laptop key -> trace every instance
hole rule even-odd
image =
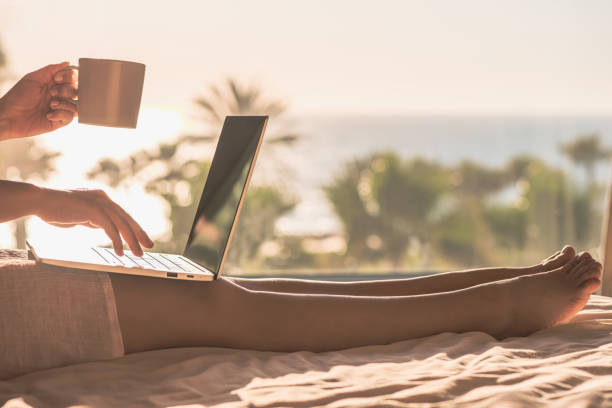
[[[159,254],[160,258],[161,257],[170,263],[176,268],[179,268],[179,271],[185,271],[189,272],[189,270],[185,269],[180,263],[173,260],[170,255],[166,254]]]
[[[152,266],[150,264],[141,258],[126,254],[126,257],[129,259],[139,267],[148,269]]]
[[[149,264],[151,269],[165,271],[169,269],[164,265],[160,263],[152,257],[147,253],[144,253],[142,259]]]
[[[91,249],[102,259],[104,263],[113,266],[121,266],[123,265],[121,261],[116,258],[115,256],[107,254],[104,248],[100,248],[92,247]]]
[[[157,262],[162,265],[163,269],[161,270],[170,271],[176,271],[174,270],[181,271],[181,270],[176,267],[176,266],[169,262],[157,253],[148,253],[149,256]]]

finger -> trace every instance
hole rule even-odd
[[[71,67],[66,67],[55,74],[53,78],[56,84],[76,84],[77,80],[78,71]]]
[[[112,206],[115,211],[122,216],[126,223],[127,222],[131,229],[135,234],[139,242],[149,249],[154,246],[153,242],[148,235],[132,217],[120,206],[115,202],[102,190],[90,190],[88,193],[105,203],[107,203]]]
[[[113,201],[109,199],[110,203],[112,204],[114,209],[124,218],[134,232],[139,242],[147,248],[152,248],[154,244],[150,237],[148,235],[136,221],[121,207]]]
[[[73,100],[69,99],[53,99],[50,103],[49,107],[53,110],[64,110],[72,112],[75,114],[78,114],[77,107],[76,103]]]
[[[110,199],[106,193],[102,190],[96,189],[98,190],[88,190],[86,193],[91,199],[96,201],[106,212],[108,216],[112,219],[114,223],[118,228],[120,233],[134,254],[138,256],[142,256],[143,252],[134,231],[127,220],[121,215],[123,215],[120,207]]]
[[[68,228],[73,227],[77,225],[80,225],[80,223],[65,223],[53,222],[49,222],[49,224],[54,226],[57,227],[64,228]]]
[[[46,118],[51,121],[54,128],[62,126],[71,122],[75,115],[75,113],[70,111],[58,109],[59,110],[53,110],[47,113]]]
[[[108,203],[102,203],[103,208],[106,213],[113,222],[117,228],[123,239],[128,245],[131,251],[137,256],[142,256],[143,252],[134,233],[130,227],[124,219],[118,214],[116,212],[112,206],[108,205]]]
[[[59,97],[64,98],[75,99],[78,93],[77,89],[74,85],[66,84],[59,85],[55,85],[50,88],[49,93],[52,97]]]
[[[28,75],[37,79],[45,82],[49,80],[59,71],[69,66],[69,62],[65,61],[58,64],[54,64],[48,65],[38,70],[32,72]]]
[[[116,227],[112,221],[108,216],[103,210],[93,203],[87,207],[91,210],[90,221],[91,223],[96,226],[103,229],[107,235],[111,240],[115,251],[118,256],[123,256],[124,253],[123,248],[123,244],[119,233]]]

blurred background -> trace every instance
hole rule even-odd
[[[459,268],[536,263],[569,242],[581,249],[598,249],[604,197],[610,175],[609,160],[612,150],[612,54],[610,50],[612,3],[604,0],[578,1],[339,1],[183,1],[165,2],[102,0],[60,2],[3,0],[0,15],[0,86],[4,93],[24,74],[48,64],[68,60],[76,65],[79,57],[123,59],[144,62],[147,67],[139,125],[137,130],[110,129],[76,124],[29,140],[3,142],[0,146],[0,178],[30,181],[56,188],[101,187],[130,212],[155,240],[157,251],[182,251],[225,114],[271,114],[270,124],[226,265],[234,275],[304,275],[334,278],[429,273]],[[82,228],[67,230],[53,228],[36,219],[0,224],[0,246],[23,247],[26,235],[59,246],[109,244],[103,233]]]

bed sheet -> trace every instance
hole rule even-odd
[[[5,407],[91,406],[96,407],[204,406],[223,407],[401,407],[405,406],[462,407],[595,407],[612,406],[612,299],[593,295],[586,307],[568,324],[540,331],[528,337],[498,341],[482,332],[446,333],[387,345],[364,347],[324,353],[297,352],[279,353],[213,348],[185,348],[161,350],[129,355],[113,360],[81,364],[37,372],[0,383],[0,399]]]

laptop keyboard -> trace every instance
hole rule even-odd
[[[141,258],[134,255],[129,251],[124,251],[124,256],[118,256],[112,249],[99,247],[92,247],[93,251],[108,265],[140,268],[171,272],[187,272],[192,273],[194,272],[210,274],[211,273],[199,265],[180,255],[153,253],[145,252]]]

